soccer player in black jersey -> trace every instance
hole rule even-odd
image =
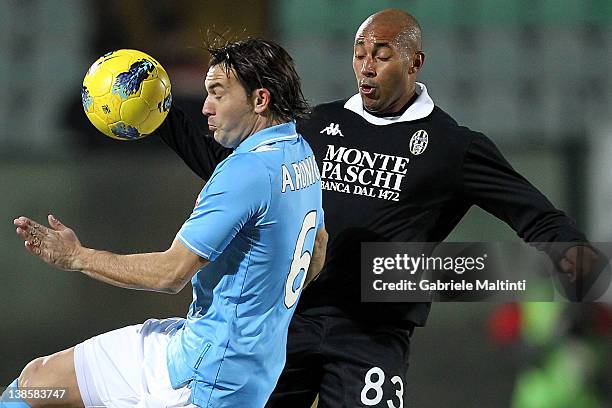
[[[353,65],[359,92],[351,98],[317,106],[309,119],[298,121],[298,130],[311,144],[319,165],[324,192],[323,201],[329,235],[328,256],[325,269],[303,294],[289,331],[286,367],[267,406],[285,408],[309,407],[319,392],[319,407],[403,406],[410,339],[413,329],[425,324],[430,307],[429,303],[360,303],[360,242],[383,241],[442,242],[472,205],[477,205],[504,221],[527,242],[567,242],[569,250],[561,252],[559,265],[566,273],[575,273],[577,245],[587,240],[570,219],[557,209],[535,188],[511,167],[491,141],[484,135],[459,125],[431,99],[424,84],[415,81],[425,59],[421,46],[421,30],[415,18],[401,10],[384,10],[367,18],[356,32]],[[158,133],[201,178],[208,179],[215,166],[229,154],[211,138],[200,134],[179,109],[173,108]]]

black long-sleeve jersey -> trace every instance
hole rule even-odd
[[[309,119],[298,121],[298,130],[311,145],[319,165],[323,190],[323,204],[329,240],[326,265],[319,278],[306,288],[298,305],[298,312],[307,314],[342,315],[359,320],[400,325],[424,325],[429,311],[429,303],[360,303],[360,242],[439,242],[444,240],[472,205],[477,205],[508,224],[527,242],[584,242],[586,238],[563,212],[558,210],[533,186],[512,168],[492,142],[484,135],[461,126],[431,100],[423,84],[417,84],[418,98],[399,117],[375,117],[364,110],[358,95],[349,99],[315,106]],[[212,137],[201,135],[179,109],[173,109],[158,133],[201,178],[208,179],[214,166],[231,152],[217,144]]]

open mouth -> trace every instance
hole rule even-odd
[[[359,88],[360,88],[361,93],[365,95],[370,95],[374,92],[375,88],[373,86],[365,84],[361,84]]]

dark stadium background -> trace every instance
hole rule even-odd
[[[153,317],[184,316],[191,297],[189,288],[174,297],[109,287],[77,274],[54,270],[27,254],[12,225],[13,218],[23,214],[42,221],[50,211],[76,230],[84,245],[123,253],[165,250],[184,219],[189,215],[202,183],[157,137],[125,144],[103,137],[88,123],[80,105],[80,85],[86,69],[101,53],[120,48],[135,48],[150,53],[164,65],[172,79],[174,101],[197,117],[203,99],[202,82],[206,59],[201,47],[207,32],[223,33],[229,38],[263,36],[277,40],[293,54],[302,77],[305,94],[314,103],[353,95],[355,86],[350,62],[353,36],[360,22],[372,12],[389,6],[412,12],[422,24],[426,62],[421,78],[436,102],[460,121],[490,136],[519,171],[576,220],[594,241],[612,240],[612,174],[609,163],[612,152],[612,5],[606,0],[474,0],[354,1],[296,0],[208,1],[33,0],[0,1],[0,385],[7,385],[30,359],[66,348],[91,336]],[[434,303],[428,327],[415,332],[407,391],[409,407],[507,407],[520,371],[539,363],[542,350],[519,339],[503,345],[491,336],[489,321],[500,305],[487,303]],[[450,240],[501,241],[517,239],[511,230],[479,209],[473,209]],[[605,337],[602,369],[593,382],[602,397],[611,404],[610,337]],[[569,316],[589,317],[593,306],[567,305]],[[560,328],[557,343],[573,340]]]

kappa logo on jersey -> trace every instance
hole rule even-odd
[[[423,153],[426,149],[428,144],[428,133],[424,130],[419,130],[413,134],[410,141],[409,146],[410,152],[414,155],[419,155]]]
[[[336,124],[332,122],[326,127],[320,131],[320,134],[325,133],[328,135],[334,136],[338,136],[344,137],[339,127],[339,124]]]

